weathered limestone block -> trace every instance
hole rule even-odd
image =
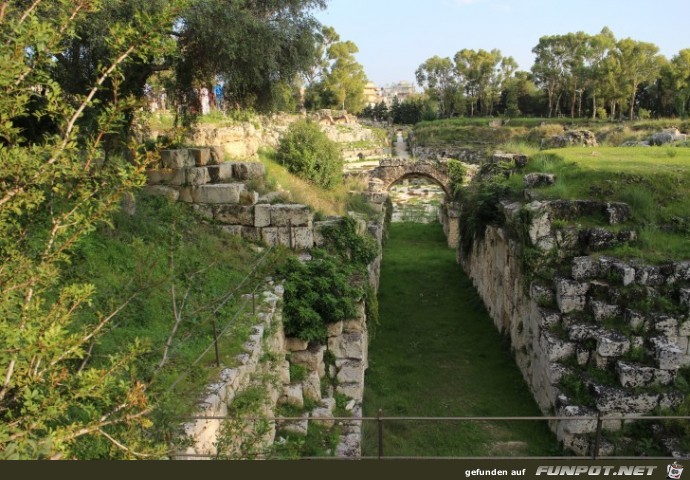
[[[336,387],[337,392],[355,400],[361,402],[363,398],[363,383],[359,383],[341,384]]]
[[[221,163],[221,164],[206,167],[209,174],[211,184],[212,183],[229,183],[233,181],[233,165],[230,163]]]
[[[524,176],[524,183],[527,188],[537,188],[554,185],[556,181],[556,177],[554,174],[538,173],[531,173]]]
[[[290,375],[290,371],[289,367],[290,365],[288,361],[282,361],[277,365],[276,370],[277,376],[280,384],[285,385],[289,385],[291,382]]]
[[[188,150],[191,156],[194,160],[196,167],[202,167],[208,165],[211,159],[211,148],[193,148]]]
[[[554,362],[571,356],[575,351],[575,343],[564,341],[547,331],[542,331],[540,338],[540,346],[547,356],[550,362]]]
[[[365,371],[364,366],[361,361],[352,360],[346,362],[341,365],[338,371],[337,378],[338,382],[342,384],[355,383],[362,383],[363,385]]]
[[[360,333],[351,333],[347,334],[344,334],[339,337],[328,338],[328,349],[334,354],[337,359],[350,359],[363,360],[365,356],[365,350],[366,348],[364,334]]]
[[[673,264],[674,274],[678,281],[690,281],[690,264],[689,260],[684,262],[678,262]]]
[[[258,204],[254,206],[254,227],[261,228],[270,226],[271,222],[270,211],[271,213],[271,206],[264,204]]]
[[[307,350],[293,352],[290,358],[292,363],[306,367],[311,372],[317,372],[319,365],[323,362],[325,347],[320,345],[311,345]]]
[[[592,433],[596,431],[597,421],[594,417],[596,417],[596,413],[594,410],[581,406],[574,406],[573,405],[560,408],[558,416],[569,417],[575,417],[571,420],[560,420],[560,426],[563,431],[571,435]],[[593,418],[586,420],[581,420],[576,417],[587,417]]]
[[[556,299],[559,309],[563,313],[570,313],[576,311],[580,311],[584,310],[586,302],[586,295],[590,287],[590,283],[584,283],[562,278],[560,278],[555,280],[556,292]]]
[[[320,407],[315,409],[311,413],[311,421],[316,424],[322,425],[328,428],[334,427],[335,423],[333,412],[331,409],[324,407]]]
[[[681,141],[682,142],[687,140],[687,135],[681,134],[677,128],[672,128],[670,129],[665,129],[660,132],[654,134],[650,137],[649,142],[651,145],[658,146],[664,145],[671,144],[677,141]]]
[[[688,364],[687,357],[684,352],[680,350],[677,346],[671,345],[667,345],[656,349],[656,357],[659,364],[659,368],[663,370],[675,370]]]
[[[237,205],[218,205],[214,207],[214,217],[218,222],[229,225],[254,226],[254,210],[252,207]]]
[[[210,205],[200,204],[192,204],[192,209],[201,217],[208,220],[213,220],[213,209]]]
[[[285,350],[289,352],[299,352],[307,350],[309,347],[309,342],[298,339],[300,338],[290,337],[286,337],[285,342]]]
[[[644,286],[663,286],[666,282],[666,278],[661,272],[661,268],[654,266],[646,266],[640,268],[637,270],[636,279],[637,283]]]
[[[622,203],[607,203],[605,206],[608,216],[609,224],[614,225],[624,223],[631,218],[632,214],[632,209],[628,204]]]
[[[185,169],[178,169],[174,170],[170,169],[164,169],[160,170],[146,170],[147,180],[148,185],[158,185],[162,184],[164,185],[181,186],[185,184],[186,180]]]
[[[609,272],[612,275],[620,279],[623,286],[628,286],[634,283],[636,276],[636,272],[634,268],[626,264],[619,262],[615,262],[611,264]]]
[[[581,345],[578,345],[576,351],[576,358],[579,366],[585,366],[590,362],[592,352],[587,348]]]
[[[598,385],[594,387],[595,400],[597,408],[601,413],[638,414],[643,414],[648,413],[655,409],[659,403],[660,395],[650,393],[634,394],[618,389],[610,387]]]
[[[659,403],[659,407],[666,409],[675,409],[679,407],[685,402],[685,396],[682,392],[675,391],[671,392],[662,394]]]
[[[242,227],[239,225],[227,225],[220,228],[226,234],[230,236],[242,236]]]
[[[586,280],[590,280],[600,275],[600,265],[598,259],[588,256],[583,257],[578,257],[573,259],[572,275],[575,280],[579,281]]]
[[[665,315],[660,315],[654,318],[653,325],[654,330],[662,334],[671,340],[676,339],[679,335],[679,324],[678,320],[672,317]]]
[[[328,337],[335,337],[339,336],[343,333],[344,321],[340,321],[335,323],[329,324],[327,326],[327,333]]]
[[[312,226],[313,219],[313,215],[307,206],[301,205],[271,205],[271,225],[274,227],[286,227],[290,226],[295,227],[308,227]]]
[[[224,155],[225,153],[223,147],[219,146],[209,146],[210,152],[210,159],[207,165],[218,165],[224,162]]]
[[[151,185],[153,186],[148,186],[143,189],[143,193],[147,195],[163,197],[172,202],[176,202],[180,197],[180,193],[178,189],[172,187],[160,185]]]
[[[598,339],[597,346],[597,352],[600,356],[608,358],[609,357],[618,357],[623,355],[630,349],[631,345],[630,340],[626,337],[616,332],[605,332],[607,333],[602,333]]]
[[[562,148],[570,146],[577,146],[594,147],[598,146],[595,134],[593,132],[586,130],[571,130],[559,135],[558,135],[542,140],[542,148]]]
[[[261,239],[264,243],[270,247],[273,247],[281,245],[280,240],[280,235],[278,227],[269,227],[261,229]]]
[[[335,456],[339,458],[357,458],[361,456],[361,436],[358,434],[351,434],[341,437],[341,441],[336,448]]]
[[[281,399],[281,403],[289,405],[300,408],[304,408],[304,402],[303,389],[301,384],[292,384],[284,387],[284,394]]]
[[[682,305],[688,309],[690,309],[690,289],[680,289],[679,294],[680,301],[681,305]]]
[[[304,413],[301,417],[301,419],[296,421],[293,420],[289,421],[280,422],[279,429],[284,431],[290,433],[301,436],[306,436],[308,432],[309,420],[309,413]]]
[[[364,302],[359,302],[356,307],[357,311],[357,315],[353,319],[345,320],[343,330],[346,333],[360,333],[364,331],[366,325],[365,324],[366,319],[365,306]]]
[[[181,169],[187,167],[191,167],[195,166],[195,162],[188,149],[179,149],[177,150],[165,150],[161,151],[161,160],[164,168],[171,169]]]
[[[250,205],[252,206],[258,203],[259,197],[258,192],[251,190],[245,190],[240,193],[240,203],[243,205]]]
[[[292,248],[299,250],[311,250],[314,246],[314,238],[313,229],[309,227],[293,227],[292,232]]]
[[[617,371],[619,380],[622,386],[628,388],[632,388],[645,387],[657,384],[660,385],[668,385],[674,382],[675,376],[673,372],[664,370],[627,363],[619,361],[617,365]]]
[[[258,242],[262,241],[261,229],[256,228],[252,227],[242,227],[242,238],[250,242]]]
[[[634,332],[641,332],[647,329],[647,321],[646,317],[642,314],[626,308],[624,315],[626,320],[630,325]]]
[[[604,250],[612,247],[618,244],[618,239],[616,234],[603,228],[592,228],[587,231],[585,235],[587,244],[590,250],[595,251]]]
[[[532,244],[546,251],[552,250],[555,246],[555,240],[551,232],[551,222],[547,208],[547,204],[543,202],[532,202],[523,208],[529,213],[531,220],[528,232]]]
[[[592,300],[591,299],[590,304],[594,318],[598,322],[600,322],[620,316],[622,313],[620,307],[617,305],[608,304],[604,301]]]
[[[234,164],[234,178],[240,181],[245,181],[249,180],[262,178],[265,174],[265,167],[262,163],[256,162],[239,162]]]
[[[595,326],[589,325],[573,325],[569,330],[569,336],[570,340],[578,342],[583,342],[587,340],[593,339],[597,339],[604,331],[600,328]]]
[[[313,402],[320,402],[322,397],[321,396],[321,382],[320,377],[317,371],[313,371],[309,373],[308,378],[304,381],[303,386],[303,392],[304,398]]]
[[[195,203],[218,204],[238,204],[240,199],[240,194],[246,187],[242,184],[219,184],[217,185],[205,185],[192,189],[192,198]]]
[[[562,320],[562,315],[558,312],[545,309],[539,308],[539,312],[540,324],[541,327],[547,329],[554,327],[560,324]]]

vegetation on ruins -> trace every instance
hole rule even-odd
[[[307,180],[324,189],[331,189],[342,183],[343,160],[341,151],[338,145],[326,136],[315,122],[306,120],[293,123],[281,138],[276,154],[277,160],[291,172]]]

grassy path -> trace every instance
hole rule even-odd
[[[448,248],[440,225],[393,224],[385,251],[379,299],[381,320],[374,340],[370,346],[370,367],[367,373],[364,403],[364,416],[376,416],[378,409],[383,409],[385,416],[534,416],[540,413],[511,356],[508,342],[497,333],[470,281],[455,261],[455,253]],[[390,422],[384,425],[385,456],[532,456],[559,454],[557,442],[544,422],[483,422],[437,423]],[[377,455],[375,424],[364,424],[363,455]]]

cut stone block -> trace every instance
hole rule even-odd
[[[254,205],[254,226],[259,228],[266,227],[270,226],[271,222],[271,205],[262,204],[260,205]]]
[[[180,193],[178,189],[171,187],[160,185],[155,185],[151,186],[148,186],[143,189],[143,193],[147,195],[164,197],[165,198],[172,202],[176,202],[180,197]]]
[[[298,227],[302,226],[311,228],[313,220],[313,215],[307,206],[301,205],[271,205],[271,225],[274,227],[286,227],[290,226],[294,227]]]
[[[254,219],[253,208],[239,205],[219,205],[214,207],[214,217],[218,222],[229,225],[252,226],[254,225]]]
[[[198,186],[205,185],[211,181],[210,176],[207,168],[203,167],[197,168],[194,167],[186,169],[186,184],[192,186]]]
[[[234,176],[237,180],[241,181],[245,181],[253,179],[257,179],[262,178],[265,174],[265,167],[262,163],[256,162],[240,162],[238,163],[234,163]]]
[[[211,183],[228,183],[233,181],[233,167],[231,163],[222,163],[222,164],[206,167],[209,173]]]
[[[187,167],[191,167],[195,166],[195,162],[190,153],[187,149],[179,149],[177,150],[165,150],[161,151],[161,161],[164,167],[168,169],[181,169]]]
[[[195,148],[191,149],[188,149],[190,154],[194,160],[196,167],[202,167],[208,165],[211,159],[211,152],[210,148]]]
[[[192,197],[195,203],[218,204],[238,204],[240,199],[240,194],[246,187],[242,184],[220,184],[218,185],[204,185],[192,190]]]

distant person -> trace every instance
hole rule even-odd
[[[163,112],[167,111],[166,105],[167,99],[167,94],[164,88],[163,88],[160,93],[160,107]]]
[[[210,106],[209,91],[205,86],[201,88],[200,92],[201,114],[204,115],[208,115],[210,112]]]
[[[223,85],[219,82],[215,84],[214,90],[216,109],[218,110],[222,110],[223,104],[223,100],[224,90]]]

